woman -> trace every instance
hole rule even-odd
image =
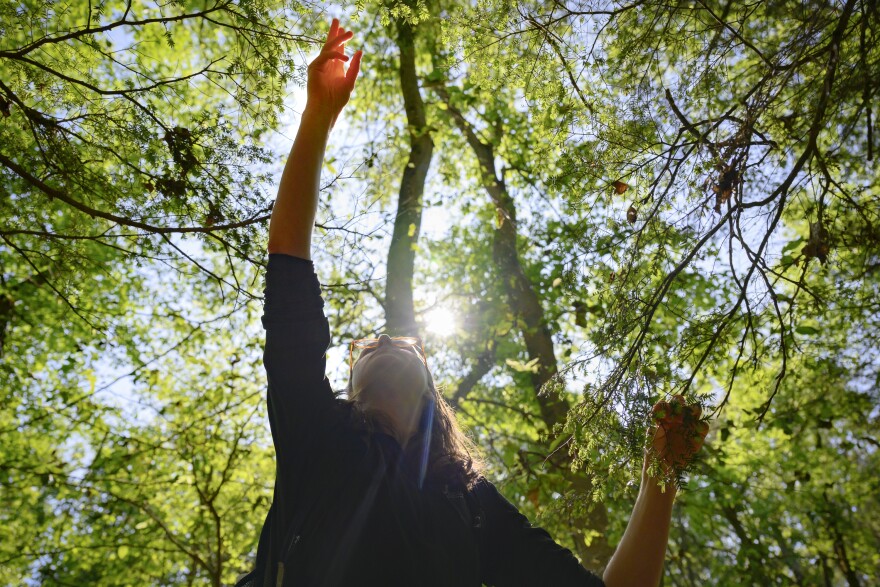
[[[455,423],[454,415],[437,392],[417,340],[392,339],[386,334],[368,343],[353,366],[346,401],[335,397],[325,376],[325,354],[330,338],[318,281],[310,258],[311,232],[315,217],[322,160],[329,132],[354,88],[363,53],[356,51],[346,72],[345,43],[354,36],[334,19],[320,55],[308,66],[307,107],[282,177],[270,223],[264,325],[267,331],[264,359],[268,377],[268,409],[278,465],[274,499],[260,537],[256,568],[240,585],[377,586],[442,586],[446,587],[536,585],[656,585],[660,579],[675,489],[660,492],[656,482],[645,475],[629,526],[601,579],[581,567],[571,552],[556,544],[544,530],[534,527],[483,477],[469,456],[468,442]],[[675,419],[661,419],[653,444],[670,466],[679,466],[698,449],[704,435],[687,443]],[[654,406],[671,414],[668,403]]]

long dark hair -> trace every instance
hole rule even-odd
[[[428,370],[428,384],[431,394],[422,411],[417,431],[407,446],[404,460],[417,470],[419,481],[440,486],[447,485],[469,488],[482,476],[484,464],[474,443],[461,429],[453,409],[444,399],[441,390],[435,383],[432,375]],[[350,409],[354,424],[362,427],[368,432],[387,427],[381,416],[365,412],[354,398],[344,402]],[[350,381],[345,391],[350,399],[352,394],[352,385]]]

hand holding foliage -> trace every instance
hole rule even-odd
[[[663,464],[662,475],[669,476],[681,471],[688,465],[700,449],[709,430],[709,423],[700,420],[701,410],[699,404],[686,405],[683,396],[674,396],[671,401],[659,401],[652,408],[653,425],[648,430],[649,449]]]

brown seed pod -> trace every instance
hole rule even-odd
[[[637,212],[636,208],[632,205],[628,208],[627,215],[627,220],[630,224],[634,224],[637,219]]]

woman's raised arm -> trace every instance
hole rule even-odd
[[[347,72],[342,64],[349,59],[344,53],[345,43],[352,38],[353,32],[340,28],[338,19],[333,19],[326,41],[320,54],[308,67],[307,101],[296,138],[283,172],[277,197],[273,207],[269,228],[268,252],[287,254],[310,260],[312,228],[314,224],[322,164],[329,132],[342,109],[349,99],[358,75],[362,51],[355,52]]]
[[[673,485],[664,492],[659,488],[658,480],[648,476],[649,455],[646,451],[640,490],[629,523],[619,544],[604,571],[603,579],[607,587],[654,586],[660,584],[665,560],[673,503],[676,489]],[[674,470],[681,470],[701,448],[709,428],[708,423],[700,419],[701,409],[698,404],[686,405],[683,396],[674,396],[671,402],[663,401],[656,403],[652,411],[656,425],[650,433],[652,449],[660,457],[664,467]]]

